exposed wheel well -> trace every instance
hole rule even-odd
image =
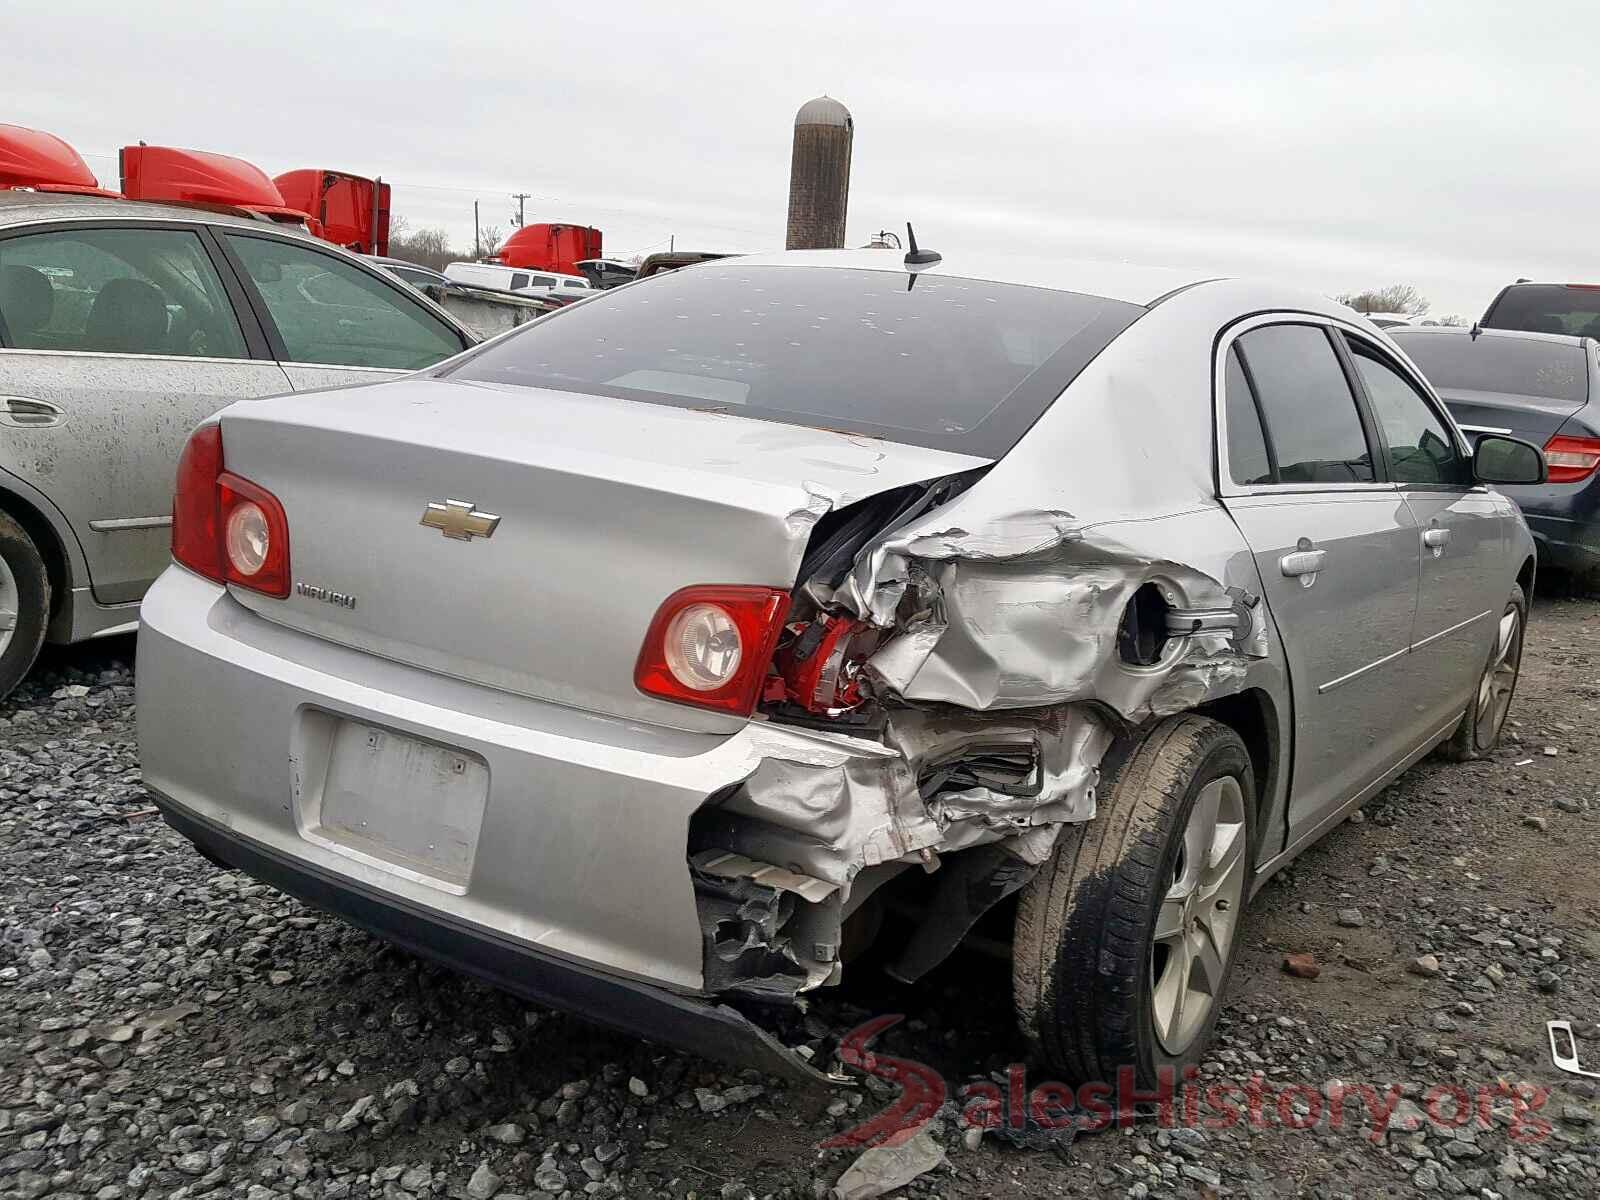
[[[0,509],[19,524],[33,542],[44,561],[51,592],[51,611],[49,615],[52,620],[59,614],[65,604],[72,585],[69,562],[65,549],[50,522],[28,502],[15,493],[0,488]]]
[[[1535,558],[1530,555],[1523,563],[1517,575],[1517,581],[1523,592],[1525,599],[1531,604],[1534,592],[1535,568]]]
[[[1252,689],[1201,705],[1193,711],[1230,726],[1241,738],[1249,754],[1256,793],[1256,816],[1263,815],[1283,765],[1275,704],[1264,691]]]

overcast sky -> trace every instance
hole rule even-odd
[[[1500,285],[1520,275],[1600,281],[1595,240],[1600,5],[1589,3],[1293,4],[1231,0],[1164,5],[965,3],[865,4],[550,3],[282,2],[256,7],[215,3],[0,0],[0,120],[49,130],[74,143],[111,187],[117,146],[140,140],[239,154],[269,171],[328,166],[393,180],[396,210],[413,225],[442,225],[469,246],[475,196],[488,223],[507,227],[511,192],[528,191],[527,218],[599,225],[611,257],[663,247],[751,250],[782,246],[793,112],[824,91],[848,104],[856,121],[849,243],[912,219],[924,244],[993,258],[1090,257],[1281,277],[1330,293],[1400,281],[1418,285],[1438,313],[1478,314]]]

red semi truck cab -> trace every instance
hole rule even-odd
[[[570,224],[549,223],[526,225],[516,230],[499,249],[496,260],[506,266],[539,269],[572,275],[582,275],[576,264],[581,261],[601,258],[602,236],[600,229]]]
[[[284,223],[305,223],[309,214],[287,204],[269,176],[245,160],[210,152],[141,144],[123,147],[119,153],[122,193],[128,199],[172,202],[243,209]]]
[[[70,144],[48,132],[0,123],[0,190],[23,188],[36,191],[88,195],[113,196],[117,194],[100,187],[97,178]]]
[[[310,214],[313,220],[313,231],[327,240],[359,253],[384,256],[389,252],[391,212],[391,188],[389,184],[349,173],[325,169],[300,169],[275,176],[273,180],[287,203]]]
[[[125,146],[119,151],[120,193],[104,189],[72,146],[54,134],[0,123],[0,188],[116,197],[246,211],[277,221],[297,225],[324,239],[360,253],[382,256],[389,252],[391,186],[379,180],[328,169],[301,169],[271,178],[246,160],[212,152],[142,144]]]

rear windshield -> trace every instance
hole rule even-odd
[[[1568,343],[1483,335],[1475,339],[1467,334],[1410,334],[1397,330],[1390,334],[1414,361],[1437,390],[1446,391],[1466,390],[1502,393],[1583,403],[1587,400],[1587,350],[1577,342]]]
[[[703,264],[604,294],[491,344],[450,371],[453,378],[559,389],[854,432],[990,458],[1003,456],[1088,362],[1144,310],[1138,305],[1068,292],[926,274],[808,267],[755,267],[730,262]]]
[[[1482,323],[1485,327],[1557,334],[1579,335],[1600,338],[1600,288],[1563,285],[1524,284],[1508,287],[1492,306]]]

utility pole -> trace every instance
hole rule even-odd
[[[510,197],[518,202],[518,210],[516,215],[513,219],[516,226],[519,228],[523,227],[525,223],[525,203],[526,199],[531,198],[531,194],[525,193],[515,193]]]
[[[474,202],[474,243],[475,247],[474,254],[474,259],[481,259],[481,242],[479,216],[479,203],[476,199]]]
[[[669,253],[675,252],[675,235],[669,235]]]

